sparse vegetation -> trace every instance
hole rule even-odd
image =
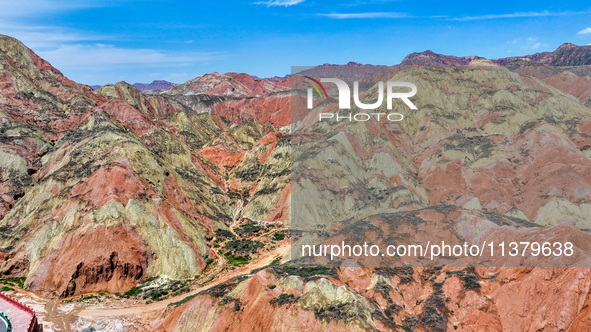
[[[390,286],[390,285],[383,281],[378,281],[374,287],[374,291],[375,291],[381,294],[385,299],[389,299],[390,297],[389,293],[394,289]]]
[[[0,284],[1,284],[18,287],[19,288],[24,288],[24,285],[26,278],[22,277],[18,278],[12,278],[0,279]]]
[[[430,331],[442,332],[446,331],[447,324],[447,320],[435,307],[429,306],[425,306],[424,310],[421,316],[422,316],[421,321],[427,326],[428,326]]]
[[[244,239],[234,240],[227,242],[224,248],[226,255],[239,256],[246,256],[250,254],[255,253],[258,249],[264,247],[263,243],[254,240]]]
[[[393,303],[387,307],[384,311],[385,315],[391,320],[393,320],[393,315],[397,313],[402,310],[402,307],[399,305],[395,303]]]
[[[249,223],[241,226],[236,229],[236,233],[241,236],[245,236],[253,234],[260,232],[263,228],[263,226],[256,224]]]
[[[419,324],[419,320],[417,316],[415,315],[410,315],[404,319],[403,322],[404,325],[400,327],[402,327],[406,331],[411,331]]]
[[[481,285],[476,281],[480,278],[476,275],[472,274],[469,274],[463,277],[464,285],[465,289],[468,290],[477,290],[481,288]]]
[[[90,294],[92,295],[83,295],[69,299],[62,301],[65,303],[81,302],[90,301],[94,300],[98,302],[102,302],[104,300],[98,295],[94,295]]]
[[[183,281],[166,279],[162,279],[157,276],[148,278],[140,283],[139,285],[132,288],[120,296],[127,298],[134,297],[140,297],[144,299],[150,299],[154,301],[158,301],[171,296],[175,296],[189,291],[188,280]]]
[[[398,276],[400,280],[400,284],[405,284],[414,281],[413,276],[413,269],[410,265],[406,265],[402,267],[398,267],[383,269],[378,270],[377,273],[388,276]]]
[[[267,195],[275,193],[280,190],[278,189],[280,188],[272,187],[268,187],[258,190],[253,196],[253,197],[261,195]]]
[[[235,173],[235,176],[240,179],[247,181],[254,181],[262,177],[262,174],[266,171],[267,167],[266,165],[256,161],[246,165],[243,169]]]
[[[275,273],[279,276],[284,276],[293,275],[302,277],[306,279],[309,279],[316,276],[331,276],[336,277],[336,271],[332,268],[327,267],[323,266],[273,266],[272,268]]]
[[[230,281],[212,287],[204,292],[205,293],[218,298],[224,297],[225,295],[237,286],[237,284],[247,278],[247,276],[241,276],[236,278],[235,278]]]
[[[351,303],[343,302],[323,308],[319,308],[314,310],[315,316],[319,319],[327,321],[336,320],[342,320],[346,321],[358,315],[358,311],[351,307]]]
[[[197,294],[195,294],[186,297],[179,301],[171,303],[169,306],[174,307],[180,306],[181,305],[191,300],[197,296]]]
[[[128,291],[123,294],[124,297],[134,297],[141,293],[141,288],[137,286],[135,286]]]
[[[284,240],[285,238],[285,233],[281,232],[277,232],[273,233],[273,240],[278,241]]]
[[[282,306],[286,304],[289,305],[293,304],[293,303],[297,302],[298,298],[297,298],[292,294],[283,293],[278,297],[271,300],[270,299],[270,304],[278,306]]]
[[[250,260],[249,258],[241,256],[225,255],[226,259],[227,259],[229,264],[232,265],[237,266],[247,264]]]

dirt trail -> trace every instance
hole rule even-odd
[[[166,309],[169,304],[179,301],[187,297],[198,293],[225,282],[235,277],[249,273],[253,270],[267,266],[275,259],[279,257],[284,257],[289,254],[290,246],[285,245],[264,254],[256,260],[246,266],[234,269],[217,277],[213,282],[183,294],[160,301],[147,304],[139,305],[123,308],[90,308],[81,310],[77,315],[85,318],[100,318],[133,315],[143,314],[149,312]]]
[[[227,263],[223,255],[216,251],[216,265],[206,270],[196,283],[201,282],[203,285],[186,293],[160,301],[147,304],[136,304],[114,301],[110,307],[103,307],[81,303],[75,304],[65,302],[47,298],[17,287],[17,296],[21,302],[33,306],[40,316],[40,322],[50,324],[49,330],[67,332],[74,330],[73,324],[80,318],[84,320],[99,321],[106,319],[126,317],[134,320],[140,317],[146,318],[145,322],[151,322],[160,315],[156,311],[164,312],[170,304],[218,285],[238,276],[248,274],[252,271],[267,266],[277,258],[284,258],[288,256],[290,250],[289,239],[281,243],[279,247],[270,251],[263,253],[249,264],[226,271]],[[264,234],[259,234],[255,239],[274,233],[271,231]]]
[[[68,332],[72,331],[71,326],[76,320],[78,315],[77,315],[80,310],[82,310],[82,307],[75,307],[74,309],[67,312],[60,310],[60,303],[54,300],[50,300],[45,304],[46,314],[44,320],[48,321],[54,324],[54,327],[59,329],[61,331]]]

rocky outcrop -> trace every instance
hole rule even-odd
[[[423,52],[417,53],[412,53],[405,57],[400,64],[407,66],[465,66],[477,57],[473,56],[461,57],[439,54],[429,50]]]

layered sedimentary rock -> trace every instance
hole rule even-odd
[[[289,89],[289,79],[281,80],[269,80],[261,79],[242,73],[232,73],[220,74],[214,73],[195,78],[184,83],[175,85],[165,90],[164,93],[169,94],[184,95],[205,94],[222,96],[243,97],[253,97],[266,95],[273,92],[285,91]]]
[[[431,269],[403,267],[380,269],[351,267],[339,270],[319,269],[312,271],[292,270],[286,273],[281,268],[270,268],[259,272],[246,279],[237,279],[211,289],[173,311],[159,327],[159,331],[235,331],[252,330],[281,331],[286,329],[299,330],[304,326],[313,331],[501,331],[546,330],[578,331],[587,327],[589,320],[589,269],[537,268],[521,268]]]
[[[310,181],[293,174],[295,183],[304,187],[309,195],[292,200],[291,209],[310,210],[316,201],[331,202],[315,213],[317,222],[348,219],[347,211],[356,211],[360,221],[336,236],[354,241],[365,231],[373,233],[392,227],[392,242],[413,233],[416,240],[427,242],[426,234],[451,234],[461,240],[510,239],[525,241],[539,236],[574,242],[583,262],[589,245],[588,204],[591,193],[589,169],[587,122],[591,110],[578,100],[533,75],[522,75],[486,61],[464,67],[423,67],[400,70],[391,80],[414,82],[420,91],[413,99],[418,111],[404,111],[405,119],[397,124],[385,122],[331,123],[304,120],[299,128],[314,149],[295,149],[294,162],[314,176]],[[262,327],[267,330],[295,329],[304,326],[312,330],[426,330],[430,331],[461,330],[576,330],[589,322],[590,316],[584,305],[589,301],[588,268],[413,268],[398,261],[398,267],[381,269],[344,266],[339,268],[286,266],[278,265],[209,289],[166,315],[160,330],[236,330]],[[364,93],[363,99],[368,102],[377,99],[377,85]],[[324,111],[337,109],[333,102],[320,106]],[[549,226],[546,231],[538,231],[537,226]],[[566,310],[552,310],[557,303]],[[552,261],[561,267],[561,257]],[[313,110],[308,117],[318,117]],[[493,266],[506,264],[498,260]],[[302,160],[296,153],[307,155]]]
[[[527,239],[537,235],[538,226],[548,227],[541,235],[574,242],[582,260],[587,259],[591,192],[591,133],[587,49],[565,45],[555,52],[518,61],[492,62],[482,58],[444,56],[429,52],[410,55],[402,65],[390,67],[353,64],[315,67],[302,74],[358,79],[363,83],[362,100],[367,103],[377,100],[377,80],[413,81],[419,92],[412,99],[419,110],[411,111],[398,106],[406,118],[402,122],[318,123],[318,111],[336,111],[336,100],[329,98],[313,110],[293,115],[289,108],[303,100],[303,90],[287,93],[289,78],[262,80],[244,74],[206,75],[168,89],[163,93],[147,95],[123,81],[94,90],[69,80],[19,42],[0,36],[0,219],[0,274],[4,277],[25,277],[24,288],[49,298],[68,297],[90,292],[125,292],[150,277],[187,282],[205,271],[211,274],[194,286],[196,295],[159,310],[137,304],[145,330],[179,331],[306,330],[319,331],[414,330],[418,331],[585,330],[591,318],[589,268],[495,267],[461,268],[404,266],[404,262],[385,268],[359,267],[352,263],[333,267],[291,265],[282,254],[301,228],[290,219],[293,208],[313,207],[316,199],[329,202],[317,215],[349,224],[348,232],[336,232],[343,239],[391,228],[384,235],[411,235],[423,241],[427,230],[475,241],[497,238]],[[302,180],[290,172],[291,161],[312,171],[314,178]],[[308,197],[295,203],[290,199],[296,185],[311,191]],[[348,220],[346,211],[356,210],[358,219]],[[123,301],[113,307],[129,309]],[[297,155],[310,150],[318,154]],[[303,141],[290,142],[295,135]]]
[[[472,60],[477,57],[472,56],[460,57],[449,55],[444,55],[436,53],[430,50],[418,53],[412,53],[407,56],[402,60],[401,65],[414,66],[463,66],[468,64]]]
[[[237,216],[235,212],[247,207],[228,195],[229,188],[256,192],[256,183],[229,182],[226,175],[233,170],[216,164],[215,156],[199,154],[199,149],[221,147],[229,149],[242,156],[248,153],[253,162],[264,165],[275,145],[266,135],[276,129],[250,122],[230,128],[216,115],[198,114],[183,106],[159,96],[146,96],[125,82],[105,86],[97,91],[71,81],[16,40],[2,36],[0,43],[3,84],[2,93],[2,203],[1,274],[11,277],[26,277],[26,288],[49,295],[65,297],[91,291],[125,291],[147,277],[163,275],[175,279],[190,279],[204,269],[206,260],[217,256],[209,247],[216,230],[227,228]],[[259,209],[250,218],[275,219]],[[258,145],[272,146],[259,155]],[[252,161],[239,159],[243,169]],[[258,173],[262,177],[270,166]]]

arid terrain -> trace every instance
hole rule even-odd
[[[305,87],[293,83],[294,77],[263,79],[240,73],[209,74],[161,89],[166,82],[155,82],[144,91],[124,82],[95,89],[71,80],[17,40],[0,34],[0,285],[5,293],[32,307],[47,331],[585,331],[591,326],[591,270],[588,264],[591,243],[591,46],[564,44],[555,51],[502,59],[440,55],[431,51],[410,54],[397,66],[375,66],[355,63],[316,66],[299,74],[361,81],[364,101],[376,100],[378,81],[394,80],[413,82],[420,91],[413,99],[419,110],[407,111],[401,122],[318,123],[318,112],[338,110],[338,101],[330,97],[308,112],[291,112],[293,104],[303,102]],[[423,227],[469,241],[503,238],[525,239],[540,236],[574,243],[578,268],[558,259],[540,267],[531,262],[507,263],[500,260],[469,267],[440,266],[413,267],[402,262],[386,267],[360,267],[356,264],[299,266],[290,261],[291,243],[302,231],[291,219],[293,208],[310,208],[317,201],[331,201],[316,216],[344,220],[349,209],[374,225],[389,225],[387,235],[426,236]],[[290,140],[297,135],[318,152],[305,160]],[[329,182],[326,168],[319,167],[326,160],[351,170]],[[375,230],[348,219],[352,232],[339,234],[345,238]],[[292,172],[292,163],[311,171],[313,182]],[[314,192],[293,204],[292,189]]]

